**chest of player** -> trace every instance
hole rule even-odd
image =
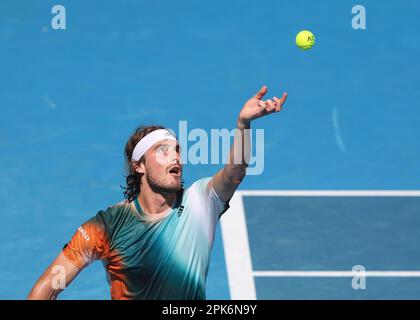
[[[178,210],[174,210],[165,218],[157,222],[150,223],[133,216],[115,225],[110,241],[110,255],[107,262],[111,265],[118,264],[120,268],[133,270],[137,269],[144,273],[154,272],[161,267],[176,267],[188,265],[192,263],[206,267],[209,261],[210,249],[207,236],[198,226],[191,214],[187,212],[183,212],[179,214]]]

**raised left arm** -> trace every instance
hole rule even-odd
[[[283,93],[282,99],[273,96],[273,100],[269,99],[264,101],[263,98],[267,92],[267,87],[263,86],[256,95],[246,102],[239,114],[237,121],[237,127],[235,131],[234,142],[230,150],[228,162],[223,169],[216,173],[210,182],[208,187],[213,187],[218,196],[225,202],[229,201],[245,176],[251,153],[250,136],[250,127],[251,121],[273,113],[281,111],[284,104],[287,98],[287,93]]]

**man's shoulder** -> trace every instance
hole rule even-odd
[[[112,205],[110,205],[105,209],[99,211],[97,215],[102,219],[105,224],[109,224],[125,215],[129,212],[130,204],[129,200],[124,200]]]
[[[201,178],[192,183],[186,190],[187,191],[191,191],[193,190],[197,192],[198,191],[205,191],[208,186],[209,182],[211,181],[212,177],[203,177],[205,178]]]
[[[208,187],[212,177],[205,177],[197,180],[192,183],[188,188],[184,190],[183,194],[183,198],[186,202],[189,199],[195,199],[194,201],[195,205],[196,205],[200,204],[198,202],[204,202],[202,203],[203,205],[205,201],[204,200],[208,198],[208,196],[210,193]]]

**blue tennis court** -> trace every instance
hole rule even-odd
[[[57,3],[49,0],[25,1],[2,0],[0,6],[1,59],[0,64],[0,192],[2,228],[0,235],[1,270],[0,299],[24,299],[37,279],[81,224],[103,209],[122,200],[120,185],[124,185],[124,145],[134,129],[141,124],[159,124],[178,132],[180,121],[188,121],[188,130],[199,128],[210,134],[211,129],[233,128],[240,108],[264,84],[269,87],[268,98],[288,91],[289,97],[281,113],[255,121],[252,128],[264,130],[263,171],[244,180],[217,230],[207,282],[207,298],[215,299],[420,299],[420,262],[418,252],[420,237],[420,125],[419,54],[420,3],[415,0],[400,1],[300,0],[159,1],[127,0],[116,2],[74,0]],[[109,289],[102,264],[95,263],[81,273],[60,299],[110,299]],[[186,187],[201,177],[213,176],[223,164],[187,163],[184,171]],[[316,38],[316,45],[306,52],[295,45],[295,34],[304,29],[312,30]],[[52,27],[52,7],[58,4],[66,8],[66,28],[58,31]],[[354,265],[365,266],[367,288],[355,290],[352,286]],[[366,29],[353,29],[355,3],[366,9]]]
[[[230,217],[223,221],[223,230],[229,277],[230,291],[234,298],[243,299],[419,299],[420,262],[417,253],[420,234],[418,208],[420,204],[420,192],[381,191],[265,191],[240,191],[233,200]],[[364,270],[363,286],[354,285],[354,281],[360,282],[361,273],[351,271]]]

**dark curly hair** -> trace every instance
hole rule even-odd
[[[128,140],[125,147],[124,154],[125,158],[126,182],[126,187],[121,186],[122,189],[124,189],[124,198],[131,202],[139,194],[141,185],[141,176],[143,175],[135,171],[132,160],[132,155],[135,147],[140,140],[149,133],[159,129],[166,129],[162,126],[156,125],[151,125],[149,126],[141,126],[136,129],[132,135]],[[144,163],[145,159],[143,155],[137,163]]]

